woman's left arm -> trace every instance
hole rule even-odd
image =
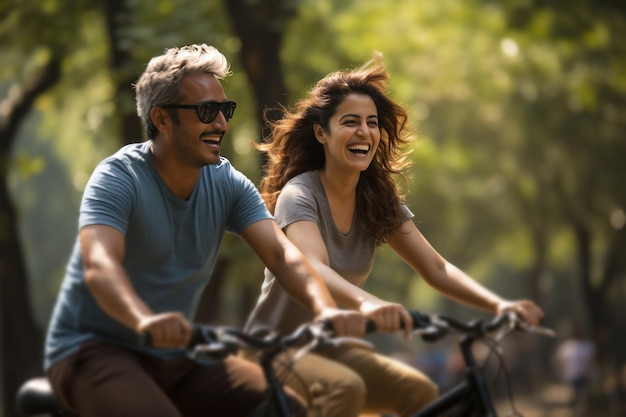
[[[413,221],[409,220],[405,222],[399,230],[387,238],[387,242],[393,250],[431,286],[448,297],[464,304],[495,314],[501,314],[508,311],[516,312],[527,322],[532,325],[537,325],[543,317],[543,312],[533,301],[527,300],[510,301],[502,298],[473,279],[460,269],[450,263],[437,252],[417,228]]]

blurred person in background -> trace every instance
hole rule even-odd
[[[595,352],[595,346],[592,340],[586,337],[580,324],[574,322],[570,335],[558,345],[555,354],[555,361],[561,378],[571,389],[569,404],[574,408],[576,416],[586,416],[587,406],[588,389],[592,374]]]

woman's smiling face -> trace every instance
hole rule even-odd
[[[377,108],[372,98],[365,94],[353,93],[346,96],[342,102],[338,105],[334,114],[329,120],[328,128],[326,132],[317,124],[315,128],[316,138],[323,144],[326,158],[326,168],[333,168],[363,171],[367,169],[373,159],[380,141],[380,133]]]

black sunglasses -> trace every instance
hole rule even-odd
[[[219,112],[221,111],[228,122],[232,119],[237,104],[233,101],[215,102],[210,101],[194,105],[188,104],[174,104],[162,105],[159,107],[168,108],[172,108],[195,109],[197,116],[202,123],[208,124],[214,121],[217,117]]]

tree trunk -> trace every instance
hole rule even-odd
[[[288,0],[263,0],[252,2],[245,0],[223,0],[224,4],[231,20],[236,35],[241,41],[241,48],[239,58],[250,83],[256,103],[258,120],[261,127],[261,135],[263,139],[270,133],[265,122],[265,116],[270,120],[280,119],[282,113],[278,109],[280,104],[287,104],[288,100],[280,56],[281,49],[287,25],[295,15],[298,7]],[[245,319],[254,305],[259,291],[258,286],[251,285],[242,287],[241,294],[243,298],[239,315]],[[260,154],[260,165],[265,166],[265,154]]]
[[[121,118],[120,133],[120,145],[143,141],[143,133],[141,123],[136,114],[134,94],[132,85],[137,79],[136,70],[129,70],[129,63],[133,62],[128,50],[122,47],[121,29],[126,28],[125,18],[129,12],[126,0],[104,0],[102,3],[104,12],[110,51],[110,65],[111,73],[116,85],[114,97],[115,105]]]
[[[262,129],[263,138],[269,133],[265,125],[263,116],[266,109],[273,110],[267,114],[270,119],[280,118],[280,113],[275,112],[279,103],[285,104],[287,100],[287,90],[284,83],[280,54],[286,26],[295,14],[296,9],[290,7],[288,1],[270,0],[264,0],[253,2],[245,0],[225,0],[224,3],[231,19],[237,36],[241,39],[241,48],[239,57],[250,82],[257,105],[257,113]]]
[[[592,235],[586,226],[579,224],[575,226],[575,231],[577,239],[579,265],[581,277],[582,295],[585,304],[589,313],[588,319],[592,330],[592,335],[596,348],[597,357],[600,362],[600,366],[610,366],[613,361],[617,356],[614,350],[614,345],[613,340],[616,335],[611,332],[609,316],[609,305],[608,300],[602,289],[603,285],[597,286],[593,284],[592,251],[591,247]]]
[[[623,281],[626,274],[626,260],[624,256],[626,252],[626,228],[622,227],[622,229],[616,230],[610,245],[604,262],[601,282],[598,289],[599,295],[602,305],[610,305],[615,307],[611,296],[615,290],[619,291],[619,280]],[[624,337],[620,337],[615,335],[623,335],[626,327],[621,319],[615,319],[615,313],[619,312],[622,308],[620,303],[615,310],[606,312],[606,314],[603,318],[607,326],[607,333],[611,335],[616,339],[615,343],[611,343],[612,357],[619,363],[626,363],[626,341]]]
[[[60,60],[53,58],[37,77],[31,80],[24,88],[22,94],[9,103],[9,112],[5,123],[0,130],[0,156],[2,160],[0,167],[1,182],[0,189],[0,299],[0,369],[2,392],[1,402],[4,417],[16,416],[15,406],[15,395],[21,384],[27,379],[42,373],[42,364],[43,338],[42,331],[37,325],[32,314],[28,288],[28,277],[18,233],[16,211],[10,197],[7,182],[10,152],[20,124],[29,113],[36,98],[58,82],[60,75]]]

